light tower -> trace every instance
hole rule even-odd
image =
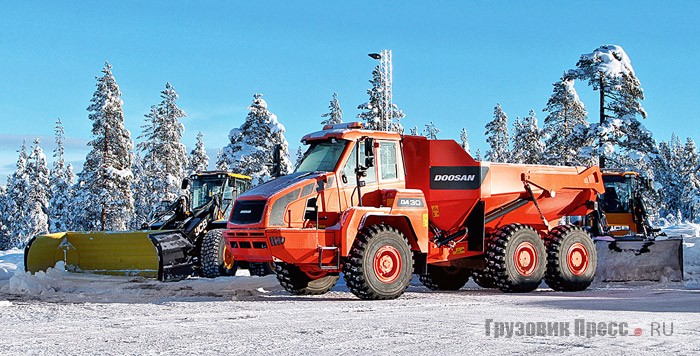
[[[383,50],[378,53],[373,53],[367,54],[372,58],[380,61],[379,66],[379,70],[382,81],[382,98],[381,103],[380,130],[389,132],[393,118],[392,77],[393,75],[392,54],[391,50]]]

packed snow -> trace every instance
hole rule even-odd
[[[284,291],[273,276],[251,277],[242,269],[237,276],[212,279],[195,278],[166,283],[141,278],[68,273],[59,262],[55,268],[32,275],[23,271],[23,250],[16,249],[0,252],[0,330],[0,354],[97,354],[225,353],[246,354],[393,354],[400,353],[457,354],[478,350],[485,353],[516,353],[693,354],[700,350],[700,239],[686,236],[684,244],[686,284],[622,284],[594,285],[586,291],[577,293],[554,292],[544,284],[534,292],[526,294],[505,294],[495,290],[478,288],[472,281],[457,292],[434,292],[422,287],[416,278],[401,299],[386,301],[362,301],[355,298],[341,281],[331,292],[320,296],[293,296]],[[665,228],[669,235],[699,236],[700,224],[683,224]]]

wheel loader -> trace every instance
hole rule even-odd
[[[537,288],[542,280],[557,291],[576,291],[586,289],[594,279],[597,262],[597,252],[592,236],[583,226],[557,224],[563,216],[596,216],[599,195],[604,193],[603,177],[599,167],[564,167],[494,163],[475,160],[453,140],[430,140],[424,137],[365,130],[360,122],[326,125],[323,130],[306,135],[301,142],[309,146],[295,172],[253,188],[237,198],[224,234],[228,249],[235,259],[259,262],[275,262],[277,277],[284,289],[295,294],[322,294],[334,287],[342,271],[350,292],[363,299],[393,299],[403,294],[414,273],[429,289],[454,290],[461,288],[471,276],[481,286],[498,288],[505,292],[528,292]]]
[[[602,282],[639,281],[662,281],[679,282],[683,280],[683,237],[668,237],[650,224],[647,210],[644,203],[643,192],[652,190],[652,183],[638,173],[624,170],[604,169],[603,174],[605,192],[599,196],[599,209],[595,213],[599,218],[587,218],[587,224],[595,234],[599,261],[599,267],[596,279]],[[591,221],[599,221],[601,226],[593,227]]]
[[[250,188],[251,177],[224,171],[207,171],[194,174],[183,182],[182,189],[189,189],[189,195],[181,196],[155,215],[152,220],[144,225],[141,231],[62,232],[37,236],[30,240],[25,250],[25,270],[33,273],[52,267],[59,261],[64,261],[67,271],[121,275],[137,275],[155,278],[163,281],[180,279],[195,274],[207,277],[214,277],[224,274],[234,274],[239,264],[230,255],[226,255],[222,233],[234,199]],[[273,272],[267,264],[250,264],[251,274],[262,275]]]

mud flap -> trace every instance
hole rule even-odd
[[[640,238],[636,239],[625,238],[616,240],[608,237],[600,237],[595,239],[598,256],[598,266],[594,282],[615,282],[638,281],[671,282],[683,282],[683,237],[676,237],[653,241]]]
[[[158,279],[162,281],[180,280],[193,274],[193,260],[191,251],[194,247],[185,234],[179,231],[162,232],[149,234],[149,237],[157,250],[159,258]]]

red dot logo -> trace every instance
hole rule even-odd
[[[634,331],[634,335],[637,336],[641,336],[643,332],[642,329],[643,328],[635,328]]]

